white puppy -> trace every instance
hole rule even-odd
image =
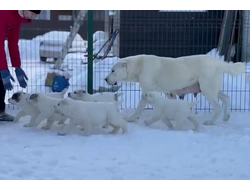
[[[170,92],[183,91],[190,93],[197,93],[201,92],[203,94],[214,109],[214,113],[211,119],[204,122],[205,125],[214,125],[216,120],[217,120],[222,112],[222,108],[218,101],[218,97],[224,104],[224,113],[223,120],[228,121],[230,117],[230,104],[229,97],[220,91],[222,86],[223,73],[227,73],[233,76],[236,76],[245,72],[245,64],[240,62],[229,64],[212,56],[206,55],[201,55],[185,56],[177,58],[163,57],[151,55],[137,55],[120,59],[118,62],[113,65],[111,72],[105,79],[109,85],[115,85],[119,82],[139,82],[142,92],[142,96],[149,91],[156,91],[164,93]],[[139,118],[147,103],[145,100],[141,99],[134,114],[127,119],[127,121],[134,121]],[[194,86],[199,86],[199,88],[194,88]]]
[[[111,102],[118,101],[118,98],[124,94],[122,93],[116,93],[107,92],[92,94],[92,95],[87,92],[88,91],[82,90],[76,90],[76,91],[68,93],[68,97],[75,100],[79,100],[91,102]]]
[[[150,119],[144,122],[146,125],[150,125],[154,123],[158,120],[161,119],[169,128],[173,129],[173,125],[171,124],[170,120],[175,120],[176,122],[176,128],[181,129],[183,124],[186,119],[190,120],[194,125],[195,126],[195,130],[198,131],[199,129],[199,125],[195,118],[193,117],[192,110],[193,106],[199,103],[198,101],[193,102],[189,102],[181,100],[168,99],[163,97],[158,93],[152,91],[148,91],[148,92],[144,94],[143,99],[153,106],[155,115]]]
[[[68,89],[69,88],[65,88],[62,92],[56,92],[46,93],[47,96],[54,98],[60,98],[58,99],[62,98],[60,99],[64,98],[64,96],[66,93]]]
[[[35,106],[32,103],[29,99],[31,95],[30,93],[21,92],[17,92],[13,94],[11,98],[7,99],[9,103],[18,107],[21,109],[15,117],[14,120],[14,122],[18,122],[20,118],[28,115],[31,116],[30,121],[28,124],[24,124],[24,127],[32,127],[36,126],[35,123],[35,121],[38,115],[41,113],[39,109]],[[53,123],[51,120],[52,118],[47,120],[46,125],[41,128],[43,129],[49,129]],[[60,124],[64,123],[63,122],[63,120],[58,123]]]
[[[58,103],[54,108],[56,113],[60,113],[70,118],[70,121],[68,125],[66,125],[60,134],[65,135],[68,133],[69,129],[80,125],[84,131],[84,135],[89,136],[92,132],[92,128],[99,125],[109,125],[115,128],[109,134],[116,134],[122,127],[123,133],[127,133],[127,123],[122,117],[120,113],[118,112],[117,107],[122,102],[86,102],[78,100],[73,100],[69,98],[65,98]]]
[[[59,124],[61,124],[65,122],[67,118],[64,115],[60,114],[54,112],[54,105],[59,104],[57,103],[63,99],[55,98],[53,98],[43,93],[34,93],[33,95],[32,93],[29,99],[33,106],[37,107],[40,112],[36,119],[34,123],[35,126],[38,126],[40,123],[42,121],[46,119],[47,119],[47,125],[42,128],[42,129],[49,130],[54,121],[59,121]]]
[[[28,101],[27,100],[30,96],[31,94],[23,92],[15,92],[12,96],[12,97],[8,99],[8,101],[9,103],[18,107],[22,110],[15,116],[14,121],[14,122],[18,122],[20,118],[25,116],[27,115],[31,116],[30,121],[29,123],[24,125],[24,127],[30,127],[34,126],[34,123],[36,118],[39,114],[40,112],[37,107],[35,107]]]

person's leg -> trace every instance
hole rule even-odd
[[[10,115],[5,112],[5,99],[6,91],[4,87],[3,83],[1,79],[1,74],[0,77],[0,121],[13,121],[14,119],[14,117]]]

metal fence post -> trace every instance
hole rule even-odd
[[[93,94],[93,10],[88,10],[88,75],[88,86],[87,84],[88,92],[89,94]]]

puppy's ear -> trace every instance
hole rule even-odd
[[[149,97],[151,97],[152,99],[153,95],[154,94],[149,93],[148,96]]]
[[[79,90],[80,94],[85,94],[86,92],[86,90],[80,90],[80,92]]]
[[[30,99],[33,100],[38,100],[39,96],[37,93],[33,93],[35,94],[31,94]]]

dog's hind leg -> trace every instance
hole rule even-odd
[[[173,129],[175,128],[173,126],[169,119],[165,117],[166,118],[161,118],[162,121],[168,128]]]
[[[221,87],[222,79],[222,75],[219,79],[215,77],[204,80],[199,81],[202,94],[206,97],[207,101],[211,104],[214,109],[214,113],[211,119],[204,122],[202,123],[205,125],[214,125],[216,120],[217,120],[222,112],[222,108],[218,102],[218,95]]]
[[[199,128],[199,123],[197,121],[193,116],[189,116],[188,119],[190,121],[194,124],[195,128],[194,129],[195,131],[199,131],[200,127]]]
[[[175,129],[179,130],[183,130],[183,127],[184,121],[187,119],[182,117],[184,116],[181,117],[176,117],[175,119],[176,125]]]
[[[151,125],[156,122],[160,119],[158,115],[154,115],[151,119],[147,120],[144,121],[144,124],[147,125]]]
[[[109,125],[115,128],[110,132],[108,133],[111,134],[117,134],[120,128],[122,128],[122,132],[123,134],[128,132],[127,126],[127,122],[119,115],[120,116],[112,116],[114,117],[110,118],[109,123]]]
[[[218,98],[223,102],[224,106],[224,110],[223,121],[228,121],[230,118],[230,105],[229,96],[225,94],[220,91],[218,95]]]

